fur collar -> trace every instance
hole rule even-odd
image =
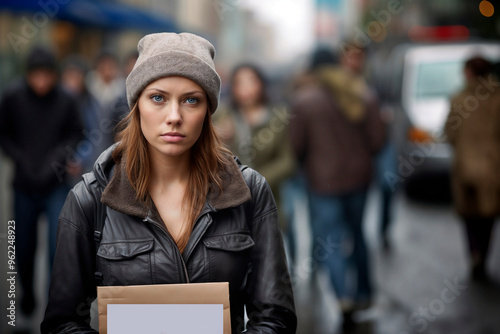
[[[144,218],[148,217],[149,210],[143,202],[136,200],[136,193],[129,180],[126,171],[124,159],[116,164],[114,173],[111,180],[105,188],[101,198],[101,202],[115,210],[129,215]],[[243,177],[239,167],[235,161],[231,158],[231,162],[221,171],[222,187],[222,193],[215,185],[211,185],[207,198],[207,204],[216,211],[224,209],[238,206],[251,199],[250,191]]]

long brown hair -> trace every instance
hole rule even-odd
[[[187,224],[182,228],[181,235],[176,242],[182,253],[186,246],[196,219],[204,206],[210,186],[217,187],[218,191],[222,191],[220,172],[224,166],[230,162],[231,154],[222,144],[216,132],[211,119],[211,115],[207,112],[200,137],[191,149],[191,168],[186,192],[183,199],[184,203],[183,208],[189,208],[187,215]],[[136,103],[132,110],[118,125],[119,132],[117,136],[118,145],[113,153],[113,157],[116,162],[125,159],[126,170],[129,180],[136,192],[136,198],[151,209],[152,203],[149,194],[149,187],[151,180],[151,167],[147,141],[142,133],[138,103]]]

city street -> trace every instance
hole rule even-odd
[[[165,0],[1,0],[0,9],[0,191],[0,334],[39,334],[49,297],[51,264],[55,262],[53,295],[44,333],[85,321],[99,329],[97,302],[89,299],[95,285],[175,284],[179,282],[230,282],[233,334],[239,334],[249,317],[249,332],[291,332],[299,334],[500,334],[500,49],[500,1],[297,0],[293,1]],[[126,327],[135,334],[157,334],[173,322],[153,315],[162,322],[156,329]],[[67,191],[94,169],[91,179],[63,206]],[[262,175],[243,172],[249,192],[230,155]],[[125,317],[138,325],[150,323],[134,310],[135,317]],[[293,289],[298,329],[293,332],[292,299]],[[192,334],[183,319],[176,334]],[[200,317],[189,313],[191,320],[210,328]],[[91,222],[104,215],[105,229]],[[385,230],[388,211],[391,217],[388,239]],[[99,198],[111,209],[100,212]],[[485,256],[488,235],[492,233],[489,254]],[[282,233],[287,258],[279,247]],[[280,216],[274,226],[275,202]],[[56,226],[60,242],[56,253]]]
[[[355,318],[359,323],[356,333],[391,334],[412,334],[416,333],[441,334],[492,334],[500,332],[500,266],[500,228],[496,227],[493,246],[490,253],[489,269],[496,283],[485,286],[469,282],[464,240],[458,218],[449,205],[422,204],[410,201],[400,194],[396,196],[394,205],[393,246],[391,252],[384,252],[377,237],[378,193],[372,190],[368,199],[366,217],[366,233],[368,237],[376,295],[373,307],[357,314]],[[314,334],[339,333],[339,314],[334,295],[324,272],[318,271],[316,278],[311,279],[311,263],[306,253],[309,248],[309,231],[306,224],[299,224],[299,249],[302,254],[293,274],[300,334]],[[46,285],[46,262],[41,253],[46,251],[43,241],[39,246],[37,270],[38,308],[31,323],[33,333],[38,333],[38,325],[42,318],[46,296],[43,289]],[[7,326],[7,319],[4,314],[0,328],[2,333],[14,333],[11,326]],[[28,329],[27,323],[18,313],[16,330]],[[2,278],[2,309],[6,310],[6,280]],[[1,248],[6,249],[5,237],[1,239]],[[305,212],[299,217],[304,222]],[[40,234],[40,241],[45,240],[45,236]]]
[[[366,221],[366,233],[369,243],[376,296],[373,307],[357,315],[360,323],[355,333],[394,334],[426,333],[431,334],[487,334],[500,333],[500,267],[500,229],[497,224],[490,253],[489,270],[496,282],[485,286],[469,281],[464,238],[461,224],[449,205],[420,204],[409,200],[399,193],[394,202],[393,245],[391,252],[384,252],[377,237],[378,194],[372,191],[367,204]],[[320,272],[314,284],[304,280],[297,284],[296,296],[299,318],[299,333],[308,334],[341,333],[337,328],[340,324],[339,313],[334,296],[325,273]],[[303,258],[302,263],[308,263],[307,258]],[[305,264],[303,268],[311,268]]]

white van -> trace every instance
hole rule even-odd
[[[458,43],[422,44],[409,43],[399,45],[383,55],[379,55],[374,67],[375,84],[381,96],[382,108],[390,113],[393,117],[392,137],[397,148],[397,173],[394,182],[402,183],[406,189],[413,186],[420,188],[428,186],[421,182],[424,178],[431,179],[431,184],[437,186],[440,181],[445,188],[451,165],[452,152],[443,132],[444,127],[450,108],[450,98],[464,87],[465,83],[463,69],[465,61],[474,56],[481,56],[495,63],[500,62],[500,43],[480,42],[462,42]],[[449,189],[442,189],[445,193]]]

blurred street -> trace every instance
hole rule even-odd
[[[489,285],[483,285],[469,282],[467,273],[466,250],[462,226],[449,205],[420,204],[410,201],[400,194],[396,197],[392,252],[384,252],[377,238],[378,194],[371,191],[365,218],[367,239],[369,243],[376,288],[375,306],[358,314],[359,328],[352,333],[401,334],[412,333],[443,333],[478,334],[499,333],[500,323],[498,316],[500,312],[500,272],[498,264],[500,260],[500,228],[496,228],[490,254],[489,270],[496,283]],[[315,288],[305,279],[300,279],[296,286],[296,302],[298,306],[299,326],[298,333],[337,333],[339,322],[338,309],[326,275],[319,273],[318,281],[319,288]],[[301,278],[310,272],[307,258],[303,258],[296,275]],[[443,290],[454,283],[458,284],[460,289],[454,299],[451,294],[443,297]],[[304,247],[305,240],[301,240],[301,247]],[[303,231],[299,236],[304,236],[307,231]]]
[[[140,40],[151,33],[191,33],[208,40],[210,75],[210,89],[200,84],[207,99],[212,122],[204,123],[239,160],[264,176],[273,192],[285,238],[295,231],[295,261],[289,263],[298,321],[297,334],[500,334],[500,222],[490,229],[500,212],[500,3],[492,1],[277,0],[269,2],[249,0],[78,0],[1,0],[0,5],[0,250],[0,315],[0,334],[39,334],[48,298],[49,272],[55,253],[56,227],[65,195],[91,169],[98,156],[115,141],[146,143],[126,140],[129,126],[141,118],[138,104],[129,99],[149,54]],[[273,277],[241,274],[241,286],[256,278],[287,298],[281,308],[292,309],[289,285],[278,274],[286,271],[281,251],[242,253],[253,246],[249,242],[240,249],[213,248],[225,255],[243,256],[250,267],[278,255],[282,269]],[[166,76],[200,82],[182,74],[198,56],[182,58],[180,73],[165,61]],[[232,306],[249,302],[274,306],[272,289],[254,289],[267,292],[263,297],[245,296]],[[78,282],[77,263],[64,264],[54,277]],[[182,233],[176,241],[182,253],[192,230],[173,220]],[[54,315],[54,319],[84,319],[79,308],[67,307],[72,316]],[[185,194],[179,213],[197,208]],[[128,115],[126,130],[116,137],[119,121]],[[200,194],[192,184],[181,184],[186,193]],[[221,261],[223,272],[236,276],[227,261]],[[97,329],[97,308],[94,301],[91,325]],[[85,285],[80,282],[64,298],[69,299]],[[175,43],[166,43],[157,50],[176,50]],[[148,197],[157,183],[148,176]],[[198,164],[188,171],[190,176],[203,169]],[[314,222],[312,232],[308,204],[313,208]],[[110,239],[126,242],[122,237],[101,233]],[[48,333],[61,325],[48,322]],[[212,269],[197,271],[211,278]],[[160,267],[160,262],[150,261],[147,265]],[[212,260],[205,249],[205,264]],[[142,135],[147,142],[147,131],[141,126]],[[329,266],[331,276],[318,263]],[[490,240],[489,257],[484,253]],[[137,261],[137,253],[126,255]]]
[[[393,246],[390,252],[383,251],[377,238],[378,196],[377,191],[370,191],[365,218],[366,233],[370,249],[376,294],[374,305],[366,311],[360,312],[354,317],[360,323],[353,333],[398,334],[426,333],[431,334],[490,334],[499,333],[500,323],[500,266],[500,228],[496,227],[490,255],[489,270],[496,283],[485,285],[468,282],[466,251],[462,226],[449,205],[417,204],[399,193],[395,198],[395,218],[392,233]],[[325,273],[320,270],[314,282],[310,281],[311,267],[306,254],[309,247],[309,228],[303,223],[299,228],[299,253],[301,258],[293,274],[299,326],[298,334],[314,334],[339,333],[339,316],[337,304]],[[40,234],[36,277],[38,308],[32,321],[32,333],[38,333],[38,326],[44,314],[40,306],[45,305],[46,297],[43,289],[46,285],[45,259],[41,254],[46,252],[45,236]],[[3,318],[0,328],[2,333],[15,333]],[[21,333],[21,329],[27,329],[27,322],[18,316],[16,329]],[[6,295],[6,281],[2,279],[2,296]],[[299,207],[300,219],[304,219],[303,207]],[[0,242],[2,249],[6,248],[5,237]],[[2,307],[5,307],[6,298],[2,298]],[[451,286],[450,292],[442,292]],[[5,268],[5,258],[1,266]]]

